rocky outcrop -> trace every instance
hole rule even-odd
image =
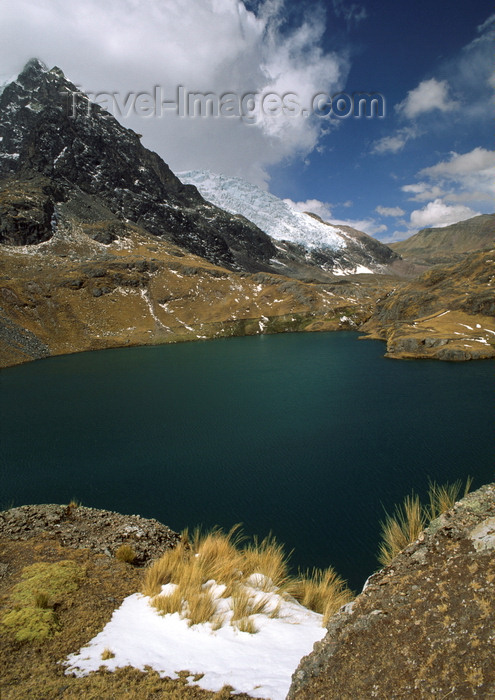
[[[90,508],[75,504],[63,505],[48,504],[46,505],[27,505],[0,512],[0,537],[12,540],[27,540],[43,537],[57,540],[61,546],[76,549],[89,549],[96,553],[113,556],[122,545],[129,545],[135,554],[134,564],[141,565],[159,557],[167,549],[175,547],[180,540],[180,535],[156,520],[144,518],[138,515],[124,515],[110,511]]]
[[[434,267],[417,278],[397,288],[377,302],[374,312],[363,328],[371,337],[387,340],[387,357],[402,359],[427,358],[454,361],[495,357],[495,296],[493,290],[495,279],[495,250],[469,254],[459,262],[452,265]]]
[[[490,484],[470,494],[430,525],[420,538],[396,557],[389,566],[370,577],[362,593],[330,620],[326,637],[316,644],[313,652],[302,660],[293,677],[288,700],[358,700],[372,698],[483,698],[495,697],[495,654],[494,650],[495,602],[493,595],[495,576],[495,484]]]

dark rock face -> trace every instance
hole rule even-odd
[[[425,699],[434,698],[495,698],[495,669],[493,648],[495,557],[495,484],[490,484],[469,495],[432,523],[419,539],[396,557],[390,565],[370,578],[361,594],[329,621],[327,634],[302,661],[294,674],[288,700],[358,700],[370,698]]]
[[[55,221],[55,205],[59,194],[46,178],[33,178],[26,181],[7,178],[0,186],[0,243],[14,246],[38,244],[52,238]]]
[[[267,261],[277,252],[270,238],[247,220],[233,216],[205,202],[194,186],[184,186],[157,154],[142,147],[138,134],[121,126],[110,114],[88,101],[57,67],[49,71],[36,59],[29,62],[15,81],[7,85],[0,97],[0,178],[14,175],[18,177],[35,172],[56,183],[68,195],[76,190],[100,198],[114,215],[124,220],[130,220],[154,235],[165,238],[211,261],[236,269],[256,270],[265,268]],[[24,241],[33,244],[49,237],[47,220],[51,215],[48,208],[38,228],[25,225]],[[102,243],[111,242],[106,235]],[[7,227],[10,232],[13,226],[12,222]]]

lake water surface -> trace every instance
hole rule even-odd
[[[294,568],[333,565],[356,590],[377,567],[376,554],[384,508],[390,509],[413,489],[424,495],[429,478],[442,482],[474,476],[473,489],[493,479],[493,360],[455,364],[432,361],[394,361],[383,358],[384,344],[378,341],[358,341],[354,332],[262,336],[163,346],[109,350],[47,359],[0,371],[0,507],[45,502],[66,503],[74,497],[86,505],[156,518],[177,530],[199,524],[229,526],[242,521],[246,533],[264,536],[271,530],[291,551]]]

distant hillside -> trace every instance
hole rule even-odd
[[[495,357],[495,299],[492,287],[495,277],[495,250],[466,254],[460,262],[432,268],[419,277],[398,287],[395,291],[378,301],[370,320],[361,327],[373,337],[387,341],[387,357],[406,359],[417,358],[432,358],[454,361]]]
[[[493,248],[495,244],[495,214],[482,215],[441,228],[429,228],[423,229],[406,240],[389,245],[393,250],[409,261],[421,264],[434,264],[454,262],[460,259],[464,253]]]

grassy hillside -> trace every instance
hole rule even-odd
[[[425,228],[404,241],[391,244],[391,248],[405,259],[418,264],[435,264],[451,262],[459,259],[464,253],[493,248],[495,244],[495,214],[482,215],[441,228]]]
[[[433,358],[447,360],[481,359],[495,356],[495,298],[492,287],[495,281],[495,250],[467,255],[460,263],[435,267],[386,296],[378,303],[371,319],[363,327],[372,337],[387,340],[387,356],[401,359],[408,358]]]

